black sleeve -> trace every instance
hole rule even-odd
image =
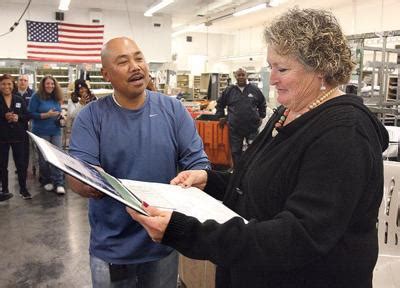
[[[223,224],[219,224],[211,220],[201,223],[197,219],[178,213],[173,213],[165,234],[162,243],[174,247],[182,254],[195,259],[207,259],[218,265],[229,267],[233,265],[242,266],[246,269],[283,270],[298,268],[326,254],[333,248],[348,229],[349,223],[357,205],[361,205],[359,200],[362,193],[367,193],[370,174],[374,167],[372,159],[376,159],[376,155],[372,152],[367,140],[358,133],[349,133],[349,128],[338,127],[327,132],[323,137],[315,141],[306,152],[297,179],[297,184],[293,192],[286,200],[283,210],[272,219],[267,221],[252,220],[246,225],[240,217],[235,217]]]
[[[21,104],[21,108],[19,113],[18,114],[18,121],[24,124],[25,125],[29,120],[30,119],[30,115],[27,109],[27,107],[25,102],[22,98]]]
[[[231,86],[229,86],[223,91],[221,95],[217,100],[216,111],[215,115],[219,116],[218,117],[218,118],[222,118],[225,116],[225,112],[224,110],[227,104],[227,97],[228,97]]]
[[[260,89],[257,88],[258,92],[257,94],[258,96],[258,101],[257,106],[259,114],[261,118],[265,118],[266,116],[266,101],[264,96]]]
[[[230,179],[232,174],[228,172],[218,171],[212,170],[208,170],[207,173],[207,183],[205,187],[204,191],[211,196],[216,199],[222,201],[223,198]]]

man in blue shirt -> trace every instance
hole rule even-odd
[[[145,89],[149,81],[149,71],[142,52],[133,40],[124,37],[113,39],[106,43],[102,51],[102,77],[113,85],[114,93],[89,104],[80,111],[73,125],[70,143],[70,153],[75,156],[93,165],[100,166],[107,172],[118,178],[164,183],[168,183],[175,176],[178,169],[209,169],[209,162],[203,150],[203,145],[192,119],[181,103],[175,99]],[[111,198],[103,195],[73,178],[69,178],[70,187],[77,193],[85,197],[89,197],[89,218],[91,227],[90,256],[93,287],[123,287],[166,288],[177,288],[177,253],[168,247],[152,242],[144,229],[129,216],[122,204]]]

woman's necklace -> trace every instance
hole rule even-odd
[[[301,114],[297,115],[296,119],[297,118],[315,108],[321,104],[332,95],[332,94],[336,89],[336,87],[335,87],[324,93],[308,106],[305,112]],[[290,109],[286,107],[282,115],[276,123],[272,132],[272,137],[274,137],[279,133],[278,128],[282,127],[284,124],[287,118],[290,111]]]

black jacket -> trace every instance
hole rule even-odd
[[[250,221],[247,225],[239,218],[234,218],[221,225],[211,220],[201,224],[197,219],[174,212],[162,242],[173,247],[188,257],[211,260],[219,266],[218,278],[223,280],[224,284],[218,287],[294,287],[298,288],[355,287],[365,288],[372,287],[372,275],[378,252],[376,222],[383,191],[383,165],[381,153],[388,147],[388,135],[386,129],[363,104],[360,97],[346,95],[329,100],[283,127],[275,138],[271,137],[272,128],[283,112],[282,107],[272,116],[264,130],[244,154],[233,175],[209,171],[206,192],[216,197],[222,197],[226,205]]]
[[[26,91],[22,94],[18,91],[18,90],[14,93],[18,96],[22,97],[25,102],[27,108],[29,105],[29,103],[33,93],[33,90],[32,89],[28,87]]]
[[[24,142],[26,139],[26,132],[27,122],[29,119],[29,114],[24,100],[20,96],[14,95],[12,97],[12,101],[9,109],[6,104],[2,95],[0,93],[0,142],[5,143]],[[18,115],[18,122],[14,123],[8,123],[4,115],[9,112],[13,112]]]
[[[220,118],[224,117],[224,110],[227,105],[228,107],[228,121],[231,128],[239,135],[246,136],[252,133],[256,132],[261,123],[261,118],[266,117],[266,103],[265,98],[261,91],[257,87],[252,84],[247,84],[242,92],[237,85],[232,85],[226,88],[218,99],[216,107],[216,115]]]

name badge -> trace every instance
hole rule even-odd
[[[15,106],[17,108],[21,108],[21,103],[16,103]]]

